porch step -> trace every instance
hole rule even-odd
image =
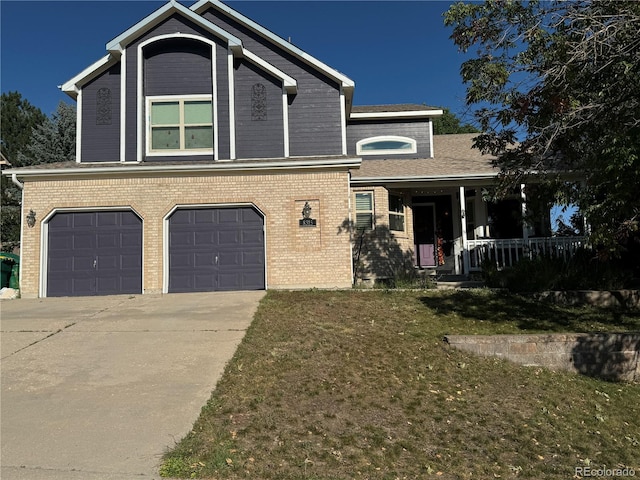
[[[470,280],[468,276],[462,275],[452,275],[444,275],[438,276],[436,281],[436,285],[438,289],[458,289],[481,288],[485,286],[484,282],[476,280]]]

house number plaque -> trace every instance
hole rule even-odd
[[[316,227],[316,220],[311,218],[311,213],[312,209],[308,202],[306,202],[303,208],[302,213],[303,218],[299,220],[299,227]]]

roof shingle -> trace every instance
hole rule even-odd
[[[486,175],[497,174],[498,170],[492,166],[492,161],[495,157],[488,155],[482,155],[478,149],[472,148],[473,140],[478,134],[454,134],[434,136],[434,158],[408,159],[363,159],[360,169],[351,171],[353,179],[364,178],[413,178]]]

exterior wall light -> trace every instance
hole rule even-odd
[[[30,209],[30,210],[26,217],[26,220],[28,227],[32,228],[35,226],[36,218],[36,213],[34,210]]]

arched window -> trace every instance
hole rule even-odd
[[[361,140],[356,143],[356,155],[373,155],[396,154],[409,154],[417,152],[416,140],[408,137],[394,136],[380,136],[376,137],[372,137]]]

